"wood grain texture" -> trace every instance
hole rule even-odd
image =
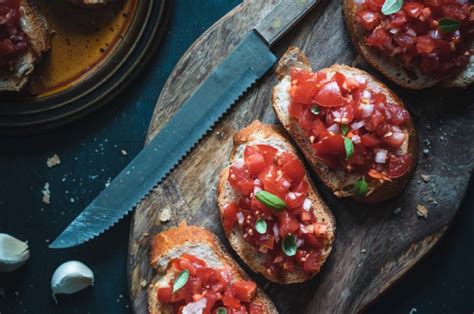
[[[269,283],[257,275],[252,276],[271,297],[282,313],[349,313],[363,310],[404,274],[435,245],[451,223],[467,187],[473,165],[474,144],[467,138],[474,134],[474,91],[445,91],[431,90],[416,92],[394,88],[408,106],[418,130],[420,138],[420,160],[414,177],[401,197],[376,205],[358,205],[346,200],[337,199],[319,183],[319,190],[335,214],[338,231],[333,251],[319,276],[306,283],[284,287]],[[271,88],[277,80],[271,71],[238,101],[237,105],[230,111],[167,178],[136,210],[131,229],[129,255],[130,293],[135,313],[147,313],[146,288],[153,275],[148,260],[149,241],[148,236],[186,219],[188,223],[202,225],[215,232],[229,248],[220,225],[215,197],[215,188],[218,174],[226,165],[232,146],[232,134],[257,118],[267,123],[275,123],[275,117],[270,105]],[[150,127],[148,141],[152,138],[214,66],[220,62],[245,33],[254,27],[276,5],[278,1],[244,1],[244,3],[225,16],[195,42],[177,65],[164,88],[156,107]],[[324,1],[279,43],[274,51],[280,56],[289,45],[297,45],[310,57],[314,70],[335,63],[355,64],[368,70],[357,56],[344,29],[339,1]],[[416,207],[420,203],[430,209],[427,220],[416,217]],[[160,223],[160,212],[167,207],[172,213],[172,221]],[[430,176],[428,182],[422,181],[421,174]],[[403,208],[399,214],[393,215],[394,208]]]

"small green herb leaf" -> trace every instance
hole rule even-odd
[[[443,33],[453,32],[459,29],[461,22],[455,19],[444,17],[439,20],[439,28]]]
[[[180,289],[187,283],[189,276],[189,270],[186,269],[181,272],[178,275],[175,280],[173,284],[173,290],[172,292],[174,293]]]
[[[259,202],[260,202],[266,206],[276,211],[282,211],[286,206],[285,202],[281,199],[275,195],[266,191],[259,191],[255,196]]]
[[[344,136],[346,136],[349,131],[349,129],[348,125],[344,124],[342,124],[341,127],[341,131]]]
[[[354,154],[354,147],[352,142],[350,138],[344,137],[344,145],[346,153],[346,160],[351,159]]]
[[[318,115],[320,112],[320,110],[318,106],[314,105],[313,107],[312,105],[311,111],[314,115]]]
[[[219,314],[227,314],[228,312],[226,308],[222,307],[218,308],[216,313]]]
[[[256,231],[260,234],[265,234],[265,233],[267,229],[267,225],[264,219],[260,218],[258,219],[257,220],[255,226]]]
[[[290,257],[295,255],[296,253],[297,248],[296,245],[296,239],[294,235],[290,234],[289,234],[283,239],[282,244],[282,249],[285,254],[285,255],[290,256]]]
[[[384,15],[389,15],[399,12],[403,5],[403,0],[386,0],[383,5],[381,10]]]
[[[362,178],[355,183],[353,191],[356,196],[359,197],[363,197],[367,194],[368,190],[368,183],[364,180],[366,179]]]

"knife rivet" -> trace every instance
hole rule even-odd
[[[272,24],[272,27],[275,29],[277,29],[281,27],[282,25],[282,21],[280,17],[276,17]]]

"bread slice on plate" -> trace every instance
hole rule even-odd
[[[28,82],[31,75],[35,69],[35,65],[50,48],[51,31],[45,18],[38,10],[36,7],[31,4],[29,0],[21,0],[20,9],[21,14],[20,27],[24,34],[26,35],[28,43],[28,48],[27,52],[18,58],[12,71],[0,71],[0,91],[10,91],[17,92],[22,90]]]
[[[238,265],[225,251],[220,244],[216,236],[204,228],[196,226],[189,226],[182,222],[179,226],[171,228],[154,236],[151,242],[150,261],[152,267],[156,269],[157,274],[150,285],[148,294],[149,310],[150,314],[167,313],[176,313],[172,305],[161,303],[158,297],[160,287],[161,288],[173,286],[173,281],[177,278],[179,271],[174,268],[173,262],[184,256],[193,256],[205,262],[208,268],[227,271],[227,275],[231,277],[231,285],[239,281],[251,281],[245,273]],[[263,313],[273,314],[278,312],[275,306],[265,293],[260,289],[256,287],[256,291],[250,303],[255,304],[260,307]],[[207,288],[200,294],[194,294],[194,302],[199,301],[198,304],[192,305],[186,304],[185,308],[182,313],[186,314],[203,313],[203,309],[198,309],[192,310],[191,307],[199,305],[201,299],[207,295],[209,288]],[[187,283],[181,290],[187,289],[192,280],[192,273]],[[216,306],[223,301],[216,301]],[[211,285],[210,289],[214,289]],[[179,293],[178,289],[175,293]]]
[[[364,29],[357,23],[356,18],[357,1],[351,0],[343,0],[343,14],[346,26],[350,36],[355,46],[359,53],[366,61],[366,62],[379,71],[390,80],[403,87],[411,89],[422,89],[431,87],[437,85],[448,88],[452,87],[457,88],[467,88],[474,80],[474,56],[470,55],[470,61],[468,65],[461,73],[457,73],[454,77],[442,78],[434,78],[423,73],[418,69],[412,67],[408,68],[395,58],[389,58],[382,54],[376,49],[365,44],[365,38]]]
[[[331,252],[336,230],[335,219],[332,213],[319,195],[299,159],[295,149],[288,139],[283,136],[280,128],[263,124],[257,120],[235,134],[233,138],[233,148],[230,158],[230,166],[223,169],[219,177],[217,192],[217,199],[221,220],[226,235],[232,247],[247,265],[255,272],[259,273],[269,280],[281,284],[297,283],[307,281],[317,274]],[[266,192],[271,191],[270,184],[263,180],[263,187],[253,190],[249,196],[234,187],[229,180],[233,175],[233,167],[244,167],[246,151],[254,147],[268,147],[269,145],[278,151],[273,158],[275,164],[283,154],[293,155],[300,165],[301,183],[308,187],[306,196],[296,193],[305,197],[303,205],[295,210],[289,208],[288,197],[292,197],[292,192],[286,194],[286,206],[282,211],[266,210],[257,197],[260,189]],[[226,212],[231,204],[240,204],[240,200],[246,197],[251,197],[256,204],[252,205],[252,210],[256,215],[260,212],[268,227],[264,235],[273,237],[273,248],[267,249],[263,246],[254,245],[246,240],[249,235],[257,234],[257,226],[250,222],[258,218],[243,217],[243,206],[232,224]],[[296,243],[302,240],[301,247],[299,246],[293,259],[284,255],[279,251],[283,241],[282,224],[287,214],[293,217],[298,217],[299,229],[293,233],[298,237]],[[313,226],[315,231],[318,225],[323,227],[318,239],[319,243],[315,248],[306,252],[314,251],[317,257],[316,264],[305,272],[305,264],[299,263],[296,259],[301,258],[306,259],[308,255],[302,251],[306,244],[302,241],[303,237],[300,233],[304,229],[313,240]],[[289,258],[294,267],[292,269],[285,263],[277,269],[272,269],[273,262],[283,258]],[[314,215],[313,225],[310,222],[302,223],[303,212]],[[286,172],[277,170],[277,177],[285,177]],[[293,183],[298,183],[293,181],[288,191],[294,191]],[[271,174],[265,176],[271,179]],[[299,210],[300,214],[296,214]]]
[[[389,199],[401,193],[408,183],[416,166],[418,154],[418,141],[415,129],[411,117],[401,129],[405,135],[403,143],[400,147],[401,154],[411,154],[412,160],[410,168],[403,176],[393,179],[373,179],[367,178],[368,189],[364,197],[355,196],[354,188],[362,175],[356,172],[349,172],[339,168],[330,167],[316,156],[311,140],[307,135],[296,118],[290,116],[289,108],[292,101],[290,91],[292,84],[290,74],[290,69],[302,69],[306,71],[311,71],[311,66],[307,57],[296,47],[290,47],[279,62],[276,72],[279,81],[273,90],[272,99],[273,108],[280,122],[296,143],[304,154],[312,169],[326,186],[338,197],[351,197],[359,202],[374,203]],[[337,64],[318,71],[326,74],[329,79],[338,71],[348,78],[367,80],[367,87],[375,92],[384,94],[388,102],[404,107],[402,100],[395,95],[389,88],[364,71],[349,66]]]

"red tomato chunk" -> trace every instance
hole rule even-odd
[[[20,0],[4,0],[0,2],[0,69],[11,70],[13,69],[15,59],[20,55],[26,52],[28,48],[27,38],[20,28],[20,19],[21,15],[20,10]]]
[[[185,254],[179,258],[175,259],[171,262],[171,266],[176,275],[185,270],[189,270],[189,276],[184,286],[173,293],[173,286],[175,278],[168,283],[170,285],[159,288],[157,294],[158,300],[164,304],[172,305],[173,309],[173,313],[182,313],[186,306],[191,307],[202,307],[203,313],[207,314],[216,313],[218,308],[225,308],[228,313],[243,313],[258,314],[263,313],[263,307],[259,304],[251,302],[255,296],[257,287],[253,281],[241,280],[232,280],[232,270],[226,269],[211,268],[207,266],[206,262],[192,255]]]
[[[306,176],[304,167],[300,160],[292,153],[281,151],[269,145],[246,146],[244,153],[244,162],[242,166],[231,166],[228,181],[241,194],[238,202],[225,205],[223,211],[224,231],[229,232],[235,227],[240,228],[246,241],[255,247],[266,256],[265,264],[267,271],[276,275],[283,271],[295,271],[296,264],[305,271],[312,273],[318,271],[321,265],[321,250],[325,246],[327,235],[327,225],[318,222],[314,214],[311,202],[308,198],[309,185]],[[282,199],[286,206],[282,211],[275,211],[267,207],[256,198],[256,194],[262,190],[270,193]],[[297,248],[297,254],[293,256],[287,256],[282,249],[282,239],[288,235],[296,236]],[[266,230],[262,234],[256,231],[256,221],[262,218],[266,224]],[[324,93],[332,96],[334,90],[339,90],[338,86],[328,87]],[[301,73],[301,79],[314,79],[313,74]],[[304,93],[299,96],[307,99],[308,95]],[[338,101],[333,100],[333,104]]]
[[[367,45],[374,47],[389,57],[398,57],[400,61],[409,67],[420,69],[424,73],[433,77],[445,77],[460,71],[468,64],[471,53],[469,47],[474,35],[474,5],[467,0],[405,0],[401,10],[388,16],[382,13],[383,0],[363,0],[358,6],[356,14],[356,21],[365,31]],[[459,28],[447,31],[440,27],[440,21],[447,18],[452,19],[460,23]]]
[[[376,179],[391,179],[403,176],[410,168],[412,161],[411,155],[406,153],[403,147],[407,134],[403,131],[410,119],[409,113],[402,107],[394,103],[389,102],[384,94],[375,92],[367,87],[367,82],[362,78],[345,77],[342,73],[337,72],[330,77],[320,72],[312,73],[294,68],[291,72],[291,102],[289,110],[291,117],[297,120],[312,144],[316,156],[330,167],[343,169],[347,172],[354,172]],[[346,146],[347,139],[351,143],[353,150],[349,155]],[[312,98],[308,96],[302,89],[310,89]],[[378,2],[373,2],[372,6],[378,6]]]

